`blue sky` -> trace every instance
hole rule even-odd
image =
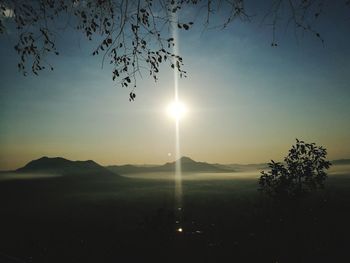
[[[187,115],[181,122],[181,144],[182,154],[202,161],[228,163],[244,163],[265,162],[271,159],[281,159],[297,138],[323,145],[328,149],[330,159],[350,158],[350,86],[350,35],[349,18],[330,10],[328,15],[320,20],[318,27],[325,41],[324,45],[311,34],[299,34],[297,39],[290,30],[281,30],[277,36],[279,47],[271,48],[271,31],[269,27],[253,23],[241,23],[237,21],[225,30],[202,30],[198,24],[188,32],[179,32],[179,47],[189,78],[179,80],[180,99],[185,102],[189,110]],[[111,81],[111,73],[108,68],[101,69],[101,57],[91,57],[92,44],[85,44],[84,38],[74,32],[66,32],[57,40],[61,55],[53,60],[54,72],[42,72],[39,77],[33,76],[24,77],[16,71],[17,57],[12,45],[12,35],[1,36],[0,55],[1,59],[0,110],[0,169],[10,169],[18,167],[33,159],[43,156],[61,156],[71,159],[92,159],[102,164],[127,163],[160,163],[173,160],[174,144],[174,122],[166,114],[166,107],[173,98],[173,74],[170,68],[162,67],[157,84],[146,76],[138,82],[136,102],[128,102],[128,90]]]

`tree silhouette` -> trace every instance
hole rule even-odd
[[[260,190],[275,199],[280,200],[297,200],[304,195],[324,186],[324,183],[327,176],[326,171],[330,166],[331,164],[326,158],[327,153],[326,149],[321,146],[317,146],[313,143],[306,143],[297,139],[296,140],[296,144],[289,150],[289,154],[284,159],[284,163],[274,162],[273,160],[269,163],[270,171],[266,172],[262,170],[259,182]]]
[[[19,56],[18,70],[25,75],[30,71],[36,75],[42,70],[47,69],[53,70],[53,66],[48,62],[50,53],[59,55],[56,38],[61,30],[68,27],[83,33],[88,40],[96,39],[97,47],[92,51],[92,55],[102,55],[102,63],[109,62],[112,66],[112,80],[119,80],[123,87],[136,87],[137,77],[146,72],[156,81],[160,68],[160,64],[165,63],[177,71],[181,77],[187,75],[183,68],[183,59],[173,48],[176,43],[176,36],[172,34],[172,29],[190,30],[195,20],[202,21],[204,28],[225,28],[236,19],[243,21],[252,21],[257,14],[247,8],[258,4],[262,14],[262,22],[272,28],[272,41],[271,46],[277,47],[276,32],[281,24],[287,27],[294,25],[294,33],[300,30],[310,32],[323,42],[320,34],[314,29],[313,25],[325,8],[325,0],[273,0],[258,2],[251,0],[25,0],[0,0],[0,34],[5,34],[8,30],[17,31],[18,40],[15,49]],[[213,25],[212,16],[221,21]],[[136,99],[133,90],[130,94],[130,100]],[[343,0],[345,5],[349,5],[349,0]]]

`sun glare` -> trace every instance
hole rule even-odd
[[[187,111],[186,107],[185,106],[182,102],[177,101],[170,103],[167,109],[168,115],[177,120],[182,119],[185,115]]]

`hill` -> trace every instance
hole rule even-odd
[[[43,157],[39,159],[31,161],[23,167],[14,171],[18,173],[43,173],[62,175],[110,175],[123,174],[142,173],[165,172],[174,172],[175,170],[176,162],[169,162],[162,165],[113,165],[104,167],[91,160],[83,161],[73,161],[60,157],[48,158],[50,157]],[[212,164],[205,162],[198,162],[188,157],[180,157],[182,172],[195,172],[199,173],[206,172],[214,173],[231,172],[254,170],[262,170],[267,168],[267,164],[229,164],[225,165],[221,164]],[[333,160],[331,164],[338,165],[350,165],[350,159],[340,159],[338,160]]]
[[[175,172],[176,161],[173,162],[169,162],[163,165],[152,166],[150,167],[145,166],[129,165],[120,165],[122,166],[115,165],[107,166],[106,168],[113,172],[120,174],[142,173],[161,172]],[[195,161],[188,157],[180,157],[182,172],[211,172],[213,173],[232,172],[236,171],[232,168],[227,166],[221,165],[211,164],[204,162],[199,162]]]
[[[268,169],[268,164],[266,163],[260,163],[256,164],[230,164],[224,165],[231,168],[237,171],[244,172],[244,171],[255,170],[261,170]]]
[[[258,170],[264,170],[269,169],[268,164],[266,163],[259,163],[255,164],[228,164],[224,165],[225,167],[229,167],[237,171],[241,171]],[[339,159],[335,160],[333,160],[330,162],[334,165],[350,165],[350,159]],[[220,167],[223,165],[220,164],[216,164]]]
[[[83,161],[73,161],[69,160],[59,157],[51,158],[47,157],[43,157],[32,161],[27,164],[23,167],[16,170],[15,172],[22,173],[44,173],[64,175],[116,175],[104,167],[91,160]]]
[[[350,159],[337,159],[339,160],[334,160],[330,162],[334,165],[350,165]]]

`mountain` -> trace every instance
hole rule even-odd
[[[237,171],[241,171],[258,170],[264,170],[269,169],[269,167],[267,163],[261,163],[257,164],[229,164],[225,165],[225,167],[229,167]],[[330,162],[334,165],[350,165],[350,159],[339,159],[335,160],[333,160]],[[221,164],[217,164],[220,168]]]
[[[199,162],[195,161],[188,157],[182,157],[180,158],[181,166],[181,170],[184,172],[232,172],[235,170],[228,167],[223,166],[219,167],[217,165],[204,162]],[[157,168],[161,171],[173,171],[175,170],[176,162],[171,162],[163,165]]]
[[[114,175],[123,174],[142,173],[165,172],[174,172],[175,170],[176,162],[169,162],[162,165],[114,165],[104,167],[91,160],[83,161],[73,161],[58,157],[53,158],[43,157],[39,159],[31,161],[23,167],[16,170],[17,173],[27,173],[67,175]],[[212,164],[204,162],[198,162],[188,157],[180,157],[182,172],[195,172],[199,173],[204,172],[218,173],[227,172],[242,172],[252,170],[263,170],[268,168],[267,164],[229,164],[225,165],[221,164]],[[350,159],[340,159],[331,161],[332,165],[350,165]]]
[[[73,161],[69,160],[59,157],[51,158],[47,157],[43,157],[32,161],[27,164],[23,167],[16,170],[15,172],[22,173],[46,173],[64,175],[115,175],[114,173],[102,166],[91,160],[83,161]]]
[[[130,165],[123,165],[119,166],[117,165],[107,166],[106,168],[113,172],[120,174],[140,173],[163,172],[174,172],[175,170],[176,162],[168,162],[167,164],[161,165],[148,167],[144,166]],[[181,157],[180,159],[182,172],[211,172],[215,173],[226,172],[234,172],[234,169],[223,165],[210,164],[205,162],[199,162],[195,161],[188,157]]]
[[[330,162],[334,165],[350,165],[350,159],[337,159],[339,160],[334,160]]]
[[[224,165],[231,168],[237,171],[243,172],[246,171],[257,170],[261,170],[268,169],[268,164],[266,163],[260,163],[256,164],[230,164]],[[218,164],[219,166],[221,165],[219,164]]]

